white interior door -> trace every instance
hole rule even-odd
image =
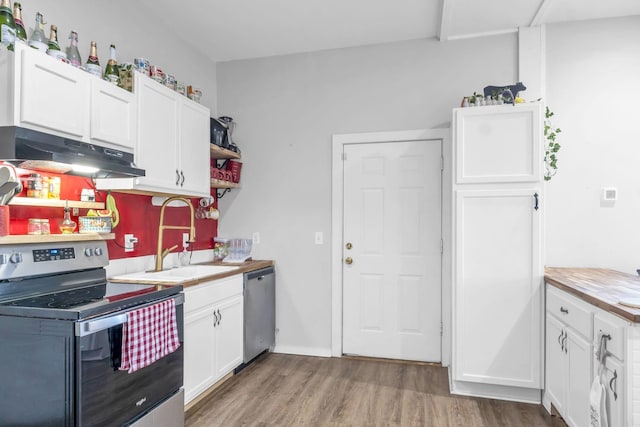
[[[426,361],[441,361],[441,174],[442,140],[425,140],[386,143],[348,144],[344,146],[343,293],[343,353],[374,357]]]

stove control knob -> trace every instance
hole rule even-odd
[[[95,248],[94,252],[96,256],[100,256],[103,255],[103,252],[101,248],[100,247],[96,247],[98,248]]]
[[[84,251],[85,256],[89,257],[93,256],[94,252],[92,248],[85,248]]]
[[[23,258],[21,253],[12,253],[10,256],[9,260],[10,262],[15,264],[20,263],[23,261]]]
[[[0,255],[0,265],[3,265],[8,263],[9,261],[9,255],[5,253],[1,254]]]

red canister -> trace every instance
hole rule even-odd
[[[242,166],[242,162],[237,161],[233,160],[228,160],[227,164],[226,165],[226,170],[230,171],[232,175],[232,182],[237,183],[241,182],[240,181],[240,175]]]

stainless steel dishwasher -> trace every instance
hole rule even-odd
[[[275,343],[275,272],[273,267],[265,268],[245,273],[244,280],[244,365],[266,350],[271,350]]]

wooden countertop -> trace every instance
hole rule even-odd
[[[619,303],[622,301],[631,299],[640,302],[640,277],[610,269],[596,268],[569,268],[547,267],[545,271],[545,282],[574,295],[583,300],[604,310],[618,315],[632,322],[640,323],[640,309],[627,306]]]
[[[216,280],[235,275],[257,270],[275,265],[275,261],[271,260],[250,260],[240,263],[209,262],[205,263],[193,264],[191,265],[208,265],[231,266],[238,266],[239,268],[233,270],[207,276],[201,277],[195,280],[187,280],[179,282],[158,281],[140,280],[133,279],[129,280],[123,279],[118,279],[117,282],[128,283],[137,283],[152,284],[166,286],[173,286],[180,285],[184,288],[197,285],[206,282]]]

